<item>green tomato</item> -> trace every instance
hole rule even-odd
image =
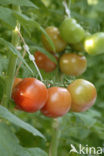
[[[102,32],[98,32],[100,33],[96,33],[90,36],[85,40],[84,45],[86,52],[88,52],[90,54],[94,55],[104,53],[104,33]]]
[[[67,42],[71,44],[80,42],[80,41],[84,39],[85,33],[84,29],[81,27],[82,26],[78,24],[75,19],[71,18],[66,18],[62,23],[60,27],[60,33],[63,39]]]

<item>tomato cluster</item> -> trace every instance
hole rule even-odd
[[[38,67],[46,72],[51,72],[56,69],[56,66],[59,65],[60,71],[67,75],[72,76],[78,76],[82,74],[86,71],[87,65],[87,60],[85,56],[84,55],[83,51],[85,51],[85,50],[89,53],[98,53],[98,50],[101,54],[103,50],[101,49],[104,49],[99,47],[101,46],[102,48],[103,44],[103,33],[99,33],[92,36],[90,33],[85,31],[80,24],[77,23],[75,19],[71,18],[66,18],[62,23],[59,29],[57,27],[51,26],[50,26],[45,29],[48,35],[54,44],[55,48],[55,52],[52,48],[48,40],[44,34],[42,34],[42,42],[46,50],[52,54],[59,62],[60,63],[55,63],[49,59],[46,55],[39,51],[36,51],[34,55]],[[66,47],[69,44],[74,51],[65,53],[63,55],[59,52],[64,52]],[[95,47],[91,47],[91,42],[92,44],[91,38],[95,39],[96,41],[96,45]],[[59,59],[57,59],[55,55],[57,52],[58,56]],[[79,54],[78,53],[78,52],[82,52],[81,55]],[[98,39],[98,40],[96,39],[97,37]],[[89,46],[88,44],[89,42]]]
[[[95,103],[97,95],[96,89],[94,85],[90,82],[86,80],[82,79],[77,79],[70,84],[69,84],[67,88],[57,87],[58,86],[53,86],[47,89],[45,85],[40,81],[34,78],[26,78],[24,79],[16,78],[13,87],[12,98],[16,104],[17,109],[32,113],[40,110],[45,116],[54,118],[62,116],[66,114],[70,110],[74,112],[82,112],[87,110]],[[55,51],[51,46],[47,38],[43,33],[42,36],[42,42],[46,50],[51,53],[59,63],[55,63],[46,55],[39,51],[35,51],[34,55],[36,63],[38,67],[46,72],[51,72],[56,69],[56,66],[59,65],[60,71],[65,74],[71,76],[78,76],[84,73],[87,67],[87,60],[85,56],[84,55],[83,51],[85,51],[89,54],[100,54],[104,52],[104,33],[100,32],[92,35],[88,32],[86,32],[80,24],[78,24],[76,20],[72,18],[67,17],[62,23],[59,28],[58,30],[58,28],[54,26],[50,26],[46,28],[46,32],[53,43],[55,48]],[[66,53],[65,49],[67,45],[70,45],[72,51]],[[56,55],[57,53],[58,57],[57,59]]]
[[[72,31],[72,27],[74,24],[75,32],[73,33],[77,33],[77,31],[81,31],[79,32],[83,35],[80,35],[80,38],[84,40],[85,34],[87,34],[88,33],[84,33],[84,31],[81,26],[78,25],[74,19],[66,19],[60,27],[60,32],[59,29],[53,26],[50,26],[46,28],[46,31],[49,37],[50,37],[54,44],[56,51],[54,51],[48,42],[47,38],[46,37],[43,33],[42,36],[42,41],[45,48],[48,51],[56,58],[56,61],[59,60],[59,65],[60,71],[68,75],[73,76],[78,76],[85,72],[85,71],[87,67],[87,61],[85,56],[80,55],[75,52],[73,55],[73,53],[69,53],[61,55],[60,55],[61,53],[59,52],[63,52],[65,49],[68,43],[66,42],[67,40],[64,36],[62,39],[61,35],[63,36],[61,31],[65,31],[63,30],[66,29],[66,33],[68,31],[68,37],[67,35],[67,39],[70,35],[69,40],[73,40],[73,42],[68,41],[71,43],[76,43],[76,45],[70,45],[75,47],[79,42],[80,41],[79,36],[74,36]],[[50,60],[46,55],[39,51],[35,51],[34,55],[36,63],[38,67],[46,72],[51,72],[56,69],[57,64]],[[65,28],[66,24],[67,23],[71,24],[70,27],[67,24],[67,28],[66,27]],[[59,57],[56,57],[56,54],[57,52]],[[80,43],[80,44],[83,48],[82,43]],[[68,27],[69,30],[68,30],[67,30]],[[75,42],[79,41],[78,42],[78,43]],[[64,27],[64,23],[65,25]]]
[[[78,79],[72,82],[67,88],[57,87],[51,87],[47,89],[45,85],[40,81],[34,78],[25,78],[19,82],[19,81],[18,80],[20,79],[16,78],[14,84],[12,94],[12,98],[16,104],[16,108],[23,111],[33,113],[40,110],[45,116],[54,118],[62,116],[66,114],[70,109],[74,112],[81,112],[85,111],[91,107],[95,102],[96,98],[97,95],[95,86],[91,83],[87,81],[82,79]],[[18,82],[16,84],[15,86],[15,82]]]
[[[74,18],[68,17],[66,17],[59,27],[59,30],[58,28],[54,26],[50,26],[45,29],[47,31],[46,32],[54,44],[55,49],[54,51],[45,35],[46,34],[42,34],[42,42],[45,49],[49,52],[55,57],[55,55],[57,52],[59,63],[56,64],[52,61],[44,54],[42,52],[36,51],[34,55],[35,57],[36,62],[39,68],[45,71],[46,72],[51,72],[57,68],[55,67],[59,65],[60,71],[70,76],[78,76],[84,73],[87,67],[87,62],[86,57],[85,57],[83,52],[85,51],[86,52],[89,54],[100,54],[104,52],[104,33],[102,32],[97,33],[93,34],[93,35],[88,32],[85,31],[81,25],[77,23],[77,22]],[[67,45],[70,45],[72,52],[69,52],[65,53],[65,49],[66,49]],[[64,52],[63,56],[62,54],[61,51],[62,52]],[[81,55],[79,55],[79,52],[81,52]],[[73,53],[74,51],[74,55]]]

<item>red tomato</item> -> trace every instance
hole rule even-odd
[[[43,110],[41,110],[44,115],[49,117],[53,117],[53,118],[62,116],[66,114],[69,110],[71,106],[71,96],[67,89],[66,88],[56,87],[52,87],[48,89],[48,99],[45,105],[42,109]]]
[[[21,78],[15,78],[12,89],[12,93],[13,92],[15,88],[22,80]],[[18,106],[17,106],[14,108],[21,110],[23,109]]]
[[[15,78],[13,85],[12,90],[14,90],[14,88],[23,80],[20,78]]]
[[[49,59],[46,55],[38,51],[36,51],[35,54],[34,53],[36,63],[39,68],[44,70],[46,72],[50,72],[54,70],[55,70],[56,66],[56,64]]]
[[[72,102],[71,109],[73,112],[82,112],[87,110],[95,103],[97,95],[95,86],[90,82],[83,79],[78,79],[74,81],[68,86],[68,89],[70,93],[72,98]]]
[[[69,53],[67,54],[63,54],[60,59],[59,63],[60,67],[60,70],[64,73],[71,76],[78,76],[85,72],[85,71],[87,67],[87,61],[85,56],[83,56],[73,53]]]
[[[40,81],[34,78],[25,78],[24,80],[19,83],[16,87],[13,92],[12,97],[17,106],[17,108],[21,108],[23,110],[27,112],[35,112],[42,108],[45,104],[47,100],[48,96],[48,92],[46,86]]]

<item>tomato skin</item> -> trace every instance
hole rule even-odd
[[[104,33],[102,32],[98,32],[100,33],[96,33],[92,35],[87,38],[86,39],[84,43],[84,46],[87,53],[90,54],[94,55],[104,53]]]
[[[47,89],[44,84],[40,81],[34,78],[26,78],[22,80],[15,88],[13,92],[12,97],[17,106],[17,108],[20,108],[25,111],[28,112],[32,113],[37,111],[41,109],[45,104],[47,100],[48,96],[48,92]]]
[[[79,42],[75,44],[71,44],[72,49],[76,51],[82,52],[86,50],[84,50],[84,45],[83,41],[81,42]]]
[[[52,87],[48,89],[48,99],[45,105],[42,109],[41,111],[45,116],[54,118],[59,117],[64,115],[70,110],[71,104],[71,98],[70,94],[66,88],[56,87]]]
[[[15,78],[12,89],[13,91],[17,85],[22,81],[22,78]]]
[[[83,56],[73,53],[65,53],[67,54],[63,54],[61,57],[59,61],[60,69],[62,72],[68,75],[73,76],[78,76],[85,72],[87,65],[87,61],[85,56]]]
[[[50,60],[47,56],[39,51],[36,51],[34,55],[36,63],[39,68],[44,70],[46,72],[51,72],[56,69],[56,64]]]
[[[21,78],[15,78],[12,89],[12,94],[15,88],[23,79]],[[17,106],[14,108],[21,110],[22,110],[22,108],[18,106]]]
[[[56,52],[60,52],[64,50],[66,46],[66,42],[61,38],[60,33],[58,29],[59,28],[57,28],[53,26],[50,26],[45,29],[47,33],[53,42],[55,46],[56,50]],[[53,51],[48,41],[47,40],[47,39],[43,33],[42,35],[42,41],[44,46],[49,52],[53,52]]]
[[[91,35],[89,32],[85,32],[85,36],[84,39],[77,43],[71,44],[71,47],[75,50],[81,52],[85,51],[84,47],[84,43],[85,39]]]
[[[82,79],[78,79],[74,81],[68,86],[68,89],[70,93],[72,98],[72,102],[71,109],[73,112],[82,112],[88,110],[93,104],[94,106],[94,104],[96,100],[97,94],[95,86],[90,82],[86,80]]]
[[[75,19],[71,18],[66,18],[62,23],[60,27],[60,33],[62,38],[67,42],[71,44],[77,43],[84,39],[85,33],[84,29],[81,27],[82,26],[78,24]]]

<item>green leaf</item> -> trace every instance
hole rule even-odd
[[[27,123],[23,121],[14,115],[10,112],[9,113],[8,109],[4,108],[6,107],[0,106],[0,117],[1,117],[8,120],[9,121],[18,126],[28,131],[34,135],[37,136],[39,136],[43,138],[45,137],[36,129]]]
[[[8,58],[5,56],[0,55],[0,75],[1,77],[3,71],[4,73],[7,69],[8,62]]]
[[[48,156],[48,154],[39,148],[30,148],[26,150],[29,152],[30,156]]]
[[[29,0],[0,0],[0,4],[6,5],[11,4],[15,5],[24,6],[30,7],[39,8]]]
[[[46,152],[45,152],[39,148],[23,148],[23,147],[19,145],[19,141],[18,139],[11,130],[9,126],[2,122],[0,122],[0,156],[48,156]]]
[[[49,43],[53,50],[54,52],[55,50],[55,46],[53,42],[46,32],[42,26],[40,26],[40,24],[38,22],[34,21],[25,15],[21,14],[17,12],[14,12],[14,14],[21,24],[23,27],[25,25],[29,27],[30,29],[30,27],[34,29],[35,27],[41,31],[46,37]]]
[[[100,117],[100,113],[99,113],[96,111],[90,109],[88,112],[80,113],[74,113],[75,116],[80,118],[80,120],[84,122],[82,123],[88,128],[89,128],[93,127],[96,122],[97,121],[96,116],[99,117]]]
[[[23,148],[19,145],[19,141],[16,137],[12,132],[8,126],[4,123],[0,123],[0,156],[21,156],[25,155],[26,156],[31,156],[27,153],[29,152],[26,152],[24,148]]]
[[[20,53],[11,43],[7,41],[2,38],[0,38],[0,43],[7,46],[10,51],[15,55],[19,57],[24,64],[25,64],[29,71],[33,74],[33,71],[32,70],[23,58]]]
[[[0,6],[0,20],[1,20],[5,23],[12,28],[14,28],[16,24],[16,20],[12,13],[12,10],[7,8],[3,7]]]

